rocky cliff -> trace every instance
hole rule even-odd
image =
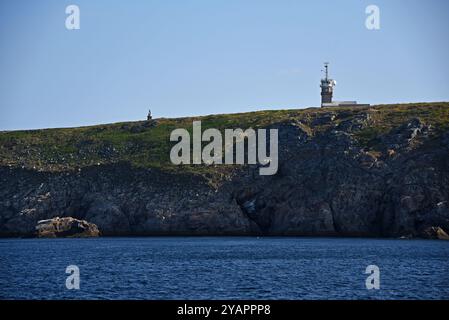
[[[218,115],[194,118],[167,119],[76,128],[5,132],[0,133],[0,236],[25,236],[34,234],[37,221],[57,217],[71,217],[95,224],[103,235],[244,235],[255,234],[278,235],[417,237],[443,237],[449,230],[449,103],[416,104],[375,106],[368,108],[334,108],[268,111],[229,115]],[[275,176],[259,176],[257,165],[232,166],[222,165],[173,166],[169,160],[171,130],[181,127],[189,128],[194,120],[202,120],[203,128],[279,128],[279,170]]]

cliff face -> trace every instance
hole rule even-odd
[[[0,133],[0,236],[26,236],[34,232],[37,221],[57,217],[71,217],[95,224],[102,235],[132,235],[187,234],[215,235],[234,234],[376,236],[424,236],[449,232],[449,103],[425,104],[380,106],[369,108],[314,109],[259,112],[248,114],[201,117],[203,127],[234,128],[279,128],[279,170],[275,176],[260,176],[257,165],[245,166],[194,166],[174,167],[167,159],[171,145],[169,141],[170,130],[191,124],[191,118],[120,124],[82,128]]]

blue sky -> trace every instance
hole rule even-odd
[[[320,102],[319,83],[323,61],[329,61],[331,76],[338,81],[334,98],[338,100],[355,100],[372,104],[425,101],[449,101],[448,60],[449,2],[444,0],[417,1],[413,0],[344,0],[340,1],[320,0],[309,1],[203,0],[166,1],[82,0],[63,1],[59,0],[0,0],[0,130],[77,126],[144,119],[150,106],[155,117],[170,117],[318,106]],[[380,9],[381,29],[373,31],[365,28],[365,7],[375,3]],[[77,4],[81,12],[81,30],[65,29],[66,5]]]

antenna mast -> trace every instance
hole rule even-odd
[[[325,79],[328,80],[328,68],[329,62],[325,62],[324,64],[325,68]]]
[[[329,64],[329,62],[324,62],[325,72],[325,78],[321,80],[321,86],[320,84],[321,90],[321,98],[322,96],[321,102],[322,107],[326,104],[332,103],[333,89],[336,84],[334,80],[329,78],[328,68]]]

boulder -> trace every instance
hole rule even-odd
[[[440,227],[436,227],[432,226],[424,229],[421,234],[422,237],[428,239],[434,239],[445,240],[449,240],[449,235]]]
[[[56,216],[55,218],[43,220],[38,221],[35,228],[37,237],[49,238],[64,237],[98,237],[100,233],[96,225],[88,222],[84,220],[80,220],[69,217],[60,218]]]

